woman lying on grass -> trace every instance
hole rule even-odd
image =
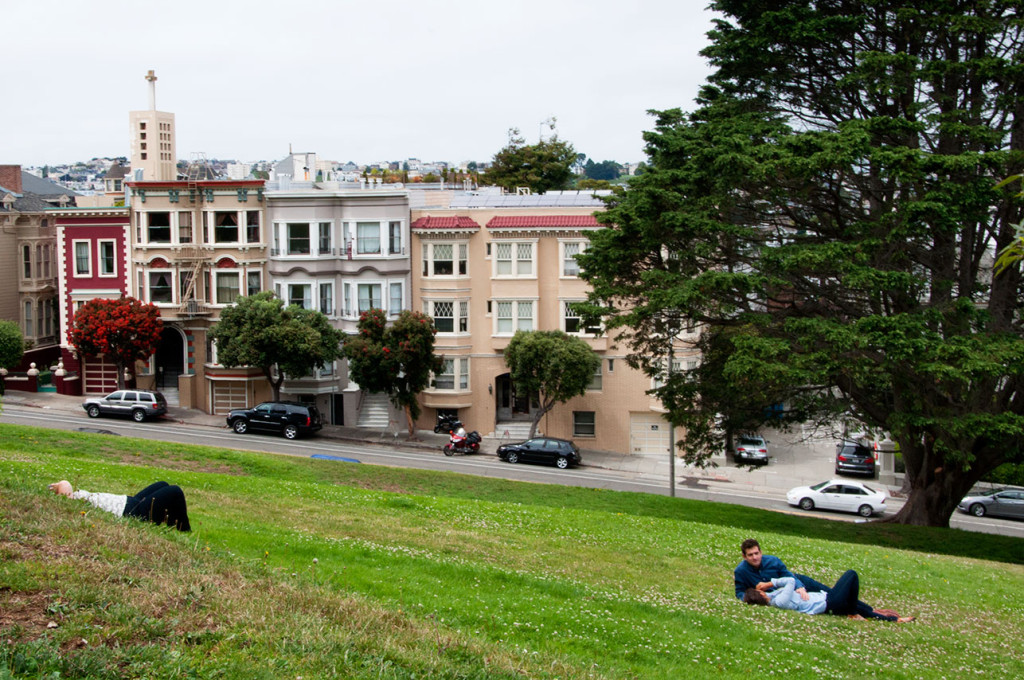
[[[104,493],[94,493],[84,490],[74,491],[71,484],[65,479],[47,486],[53,493],[71,498],[85,500],[95,507],[119,516],[132,517],[157,524],[166,523],[184,532],[191,531],[184,494],[180,487],[159,480],[133,496]]]
[[[767,594],[756,588],[750,588],[746,590],[743,601],[753,605],[767,605],[813,615],[822,614],[844,615],[864,621],[865,617],[857,613],[857,604],[859,593],[859,578],[855,570],[847,570],[829,592],[808,592],[796,589],[796,580],[791,577],[772,578],[770,583],[777,588]],[[874,610],[868,617],[887,621],[906,622],[913,621],[915,617],[901,617],[887,610]]]

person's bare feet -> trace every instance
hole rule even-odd
[[[852,615],[848,615],[848,618],[854,620],[865,620],[865,618],[859,614],[854,614]]]
[[[899,617],[896,622],[903,623],[912,622],[912,621],[916,620],[916,616],[908,616],[904,617]]]

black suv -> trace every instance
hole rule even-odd
[[[835,470],[836,474],[875,476],[876,468],[876,458],[875,451],[868,445],[853,441],[846,440],[836,443],[836,451]]]
[[[230,411],[226,418],[228,424],[236,433],[243,434],[251,430],[280,433],[289,439],[294,439],[301,435],[308,434],[322,429],[322,419],[319,411],[314,405],[295,402],[264,402],[251,409],[238,409]]]

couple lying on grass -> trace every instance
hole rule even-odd
[[[855,571],[849,570],[830,588],[806,576],[791,573],[778,557],[762,554],[759,544],[755,539],[746,539],[741,545],[743,559],[733,572],[737,597],[748,604],[770,606],[792,610],[807,614],[823,614],[844,615],[857,619],[875,619],[899,622],[911,622],[915,617],[901,617],[893,610],[877,609],[859,600],[859,578]]]

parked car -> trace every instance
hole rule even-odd
[[[811,486],[802,486],[791,489],[787,494],[787,503],[805,510],[817,508],[856,513],[864,517],[870,517],[875,514],[882,514],[885,510],[886,492],[878,491],[862,483],[845,480],[830,480]]]
[[[96,418],[102,415],[129,416],[137,422],[142,422],[148,418],[154,418],[164,415],[167,411],[167,401],[160,392],[140,390],[118,390],[102,398],[96,397],[86,399],[83,403],[83,407],[89,417]]]
[[[322,429],[322,418],[320,412],[314,405],[295,402],[264,402],[251,409],[238,409],[230,411],[226,418],[228,424],[236,433],[243,434],[252,431],[281,433],[287,439],[294,439],[301,435],[310,434]]]
[[[550,437],[536,437],[523,442],[506,444],[498,447],[497,453],[499,458],[510,463],[522,462],[527,463],[553,464],[562,470],[572,465],[580,465],[582,457],[578,448],[572,441]]]
[[[876,462],[877,458],[875,450],[869,445],[860,441],[844,440],[836,443],[835,473],[842,475],[863,475],[874,477],[876,473]]]
[[[957,506],[960,511],[979,517],[988,515],[1012,518],[1024,518],[1024,489],[1017,489],[1009,488],[994,490],[988,492],[964,497]]]
[[[766,465],[769,460],[768,448],[767,447],[768,442],[762,437],[755,435],[742,435],[736,438],[733,450],[734,458],[737,463],[757,464]]]

